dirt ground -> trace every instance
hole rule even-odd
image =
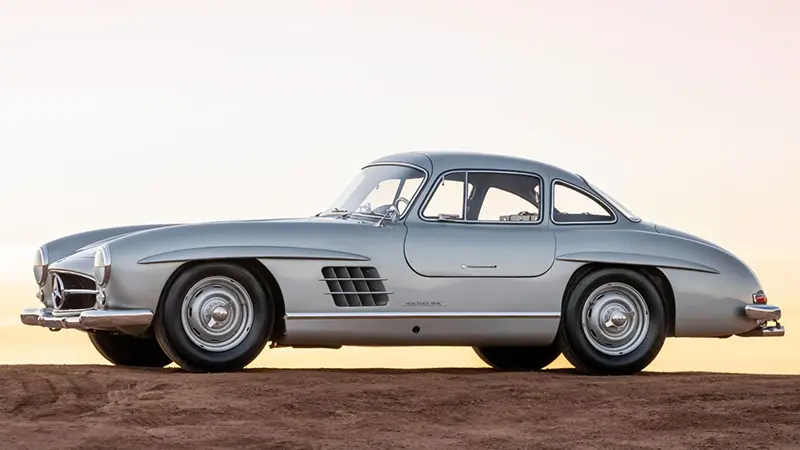
[[[252,370],[229,374],[188,374],[174,369],[141,370],[99,366],[0,366],[0,426],[3,448],[57,449],[112,449],[233,448],[242,449],[347,448],[479,449],[682,448],[800,448],[800,377],[705,374],[668,374],[646,373],[629,377],[586,377],[564,369],[539,373],[506,373],[480,369],[416,370]]]

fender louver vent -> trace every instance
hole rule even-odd
[[[373,267],[323,267],[322,272],[323,277],[320,281],[326,282],[328,289],[327,295],[331,295],[336,306],[343,307],[384,306],[388,304],[389,299],[388,295],[393,293],[387,291],[384,284],[385,278],[381,278],[379,272]]]

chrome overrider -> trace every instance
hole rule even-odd
[[[778,322],[781,317],[781,311],[780,307],[774,305],[760,304],[747,304],[743,310],[745,317],[757,321],[758,326],[752,330],[742,333],[736,335],[742,337],[780,337],[785,335],[785,328]],[[776,325],[766,325],[770,321],[774,321]]]

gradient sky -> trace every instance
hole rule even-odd
[[[30,265],[34,248],[40,243],[68,233],[111,225],[310,215],[324,209],[363,164],[386,153],[419,148],[457,148],[530,157],[578,172],[628,205],[643,218],[684,229],[713,240],[755,264],[793,264],[800,250],[798,234],[800,161],[800,5],[792,1],[386,1],[226,1],[0,1],[0,277],[7,282],[31,282]]]

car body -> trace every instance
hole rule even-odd
[[[780,308],[769,304],[757,276],[735,255],[708,241],[674,229],[643,221],[582,177],[551,165],[523,158],[456,151],[413,151],[384,156],[366,165],[328,211],[307,218],[148,225],[104,229],[68,236],[46,243],[37,252],[34,270],[43,307],[22,311],[22,323],[54,329],[72,328],[127,342],[159,343],[169,356],[149,365],[172,360],[190,370],[234,370],[248,364],[268,341],[273,346],[317,347],[364,346],[472,346],[488,364],[502,368],[540,368],[562,352],[579,368],[591,373],[631,373],[642,369],[655,357],[665,337],[783,336]],[[234,267],[229,284],[188,285],[173,293],[183,271],[212,264],[204,279],[209,280],[215,267]],[[241,342],[260,320],[270,321],[247,355],[217,365],[205,363],[207,357],[220,357]],[[268,297],[263,317],[250,297]],[[248,293],[241,288],[249,283],[238,275],[245,272],[257,280]],[[125,352],[117,349],[110,361],[125,364]],[[174,346],[185,345],[193,363],[180,356]],[[240,331],[217,333],[234,319]],[[623,344],[634,349],[646,345],[635,358]],[[522,362],[548,349],[537,361]],[[219,343],[236,333],[238,337],[224,345]],[[166,312],[164,302],[175,302],[175,307]]]

